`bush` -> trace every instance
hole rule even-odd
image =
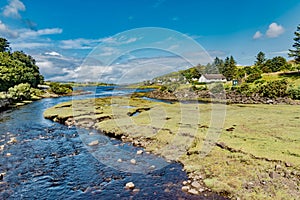
[[[254,74],[250,74],[246,79],[247,84],[248,83],[252,83],[257,80],[261,78],[262,78],[261,73],[252,73]]]
[[[22,100],[20,101],[25,100],[31,99],[31,89],[30,84],[26,83],[22,83],[20,84],[8,89],[8,93],[10,98],[12,98],[12,99],[17,101]]]
[[[293,99],[300,100],[300,86],[296,87],[298,88],[290,88],[288,91],[288,95]]]
[[[243,94],[249,96],[250,96],[253,92],[249,84],[245,83],[244,83],[239,86],[235,87],[235,91],[238,93]]]
[[[283,97],[287,95],[288,81],[284,79],[284,80],[269,81],[259,87],[258,92],[262,96],[271,98],[282,97]]]
[[[221,93],[224,92],[224,88],[222,83],[215,83],[211,85],[210,86],[209,88],[210,92],[211,92],[215,94],[217,93]]]
[[[53,83],[50,84],[50,89],[53,93],[61,95],[71,93],[73,90],[72,86],[68,84],[62,84],[53,82]]]

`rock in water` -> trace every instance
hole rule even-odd
[[[134,189],[135,186],[133,182],[128,182],[127,184],[126,182],[125,188],[128,189]]]
[[[139,155],[143,154],[143,150],[138,150],[137,153],[137,155]]]
[[[130,163],[135,165],[136,164],[136,160],[134,159],[132,159],[131,158]]]
[[[99,142],[100,141],[96,140],[91,142],[87,145],[91,146],[94,146],[99,144]]]

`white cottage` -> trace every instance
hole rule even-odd
[[[225,82],[227,81],[225,76],[221,74],[204,74],[199,78],[199,82],[202,83],[220,82]]]

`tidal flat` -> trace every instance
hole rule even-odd
[[[118,138],[126,142],[131,142],[135,145],[144,147],[146,151],[162,156],[168,160],[174,160],[183,164],[185,169],[188,173],[190,179],[183,183],[183,190],[197,189],[195,194],[199,194],[204,191],[213,191],[230,198],[253,199],[297,199],[300,195],[300,107],[295,105],[235,104],[231,105],[190,102],[175,102],[171,103],[150,101],[145,99],[125,97],[110,97],[96,99],[76,100],[59,104],[45,111],[44,117],[67,125],[99,130],[101,132],[110,136]],[[198,183],[199,187],[195,188],[194,182]]]

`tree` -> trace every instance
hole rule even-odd
[[[234,60],[233,56],[230,56],[230,58],[228,57],[225,58],[224,66],[222,71],[221,72],[226,78],[228,80],[233,80],[231,79],[235,78],[237,71],[236,61]]]
[[[293,47],[295,49],[289,49],[289,54],[287,54],[291,57],[294,57],[294,59],[296,63],[296,64],[300,64],[300,23],[297,27],[297,31],[293,33],[295,34]]]
[[[9,43],[5,38],[0,38],[0,52],[5,52],[10,50]]]
[[[256,66],[260,66],[264,65],[267,59],[266,60],[265,54],[261,51],[257,54],[255,64]]]
[[[287,63],[286,59],[280,56],[277,56],[271,59],[268,59],[265,64],[263,69],[261,69],[265,72],[275,72],[283,70],[289,70],[291,67],[291,65]]]

